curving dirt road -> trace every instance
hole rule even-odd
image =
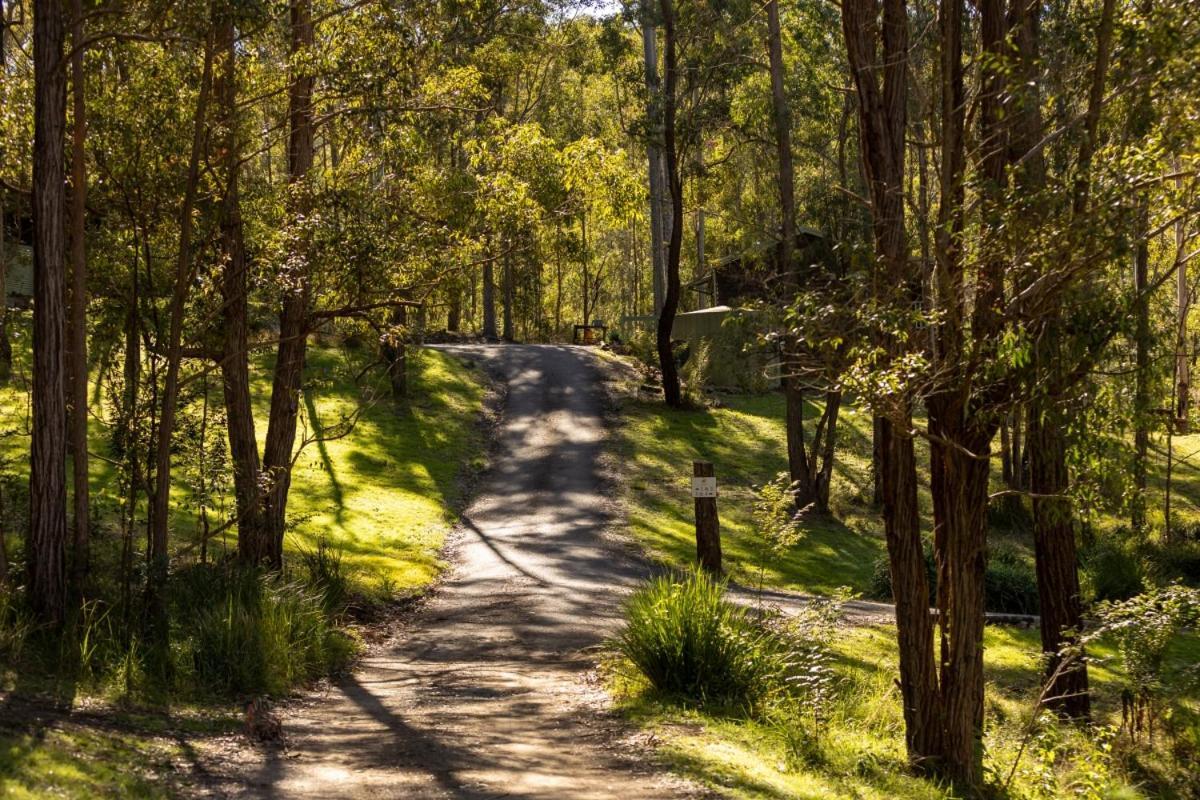
[[[649,571],[627,551],[604,538],[612,515],[600,464],[604,437],[602,384],[594,355],[573,346],[447,346],[441,349],[479,362],[509,388],[492,464],[450,545],[451,573],[396,643],[370,657],[326,697],[284,717],[289,751],[267,751],[264,761],[244,771],[228,794],[237,797],[300,798],[543,798],[556,800],[674,798],[703,794],[658,770],[620,722],[604,711],[605,696],[587,677],[595,655],[589,651],[616,628],[621,597]]]

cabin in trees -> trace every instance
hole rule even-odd
[[[737,308],[761,303],[774,304],[790,301],[790,287],[797,275],[802,275],[815,269],[833,269],[833,257],[824,235],[818,229],[802,227],[797,233],[793,256],[793,264],[790,270],[781,269],[781,243],[777,242],[748,250],[721,260],[712,266],[708,272],[688,284],[687,288],[696,296],[698,308],[702,310],[722,305]]]
[[[777,383],[774,353],[759,344],[763,323],[762,307],[779,307],[791,302],[797,277],[815,271],[833,271],[834,260],[826,239],[819,230],[802,227],[797,234],[791,269],[782,269],[781,243],[777,242],[722,259],[686,287],[697,309],[677,315],[672,331],[673,339],[688,342],[693,353],[707,348],[707,378],[710,385],[747,390],[763,390]]]

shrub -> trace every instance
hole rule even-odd
[[[1182,695],[1180,684],[1192,681],[1192,668],[1177,671],[1169,663],[1168,652],[1183,630],[1200,623],[1200,590],[1174,585],[1141,594],[1120,602],[1104,602],[1097,605],[1095,613],[1098,624],[1088,632],[1086,642],[1110,637],[1115,641],[1123,669],[1122,728],[1134,738],[1144,731],[1148,738],[1153,735],[1156,720],[1163,716],[1164,706]]]
[[[176,575],[174,597],[177,608],[176,619],[189,621],[178,637],[185,669],[190,668],[198,684],[213,692],[224,694],[281,694],[301,682],[335,670],[347,661],[353,651],[353,643],[335,628],[327,614],[322,593],[298,583],[243,567],[196,565]]]
[[[632,354],[647,367],[657,369],[659,364],[656,346],[656,331],[649,327],[640,327],[635,330],[628,340],[628,345]]]
[[[752,709],[764,701],[771,688],[767,675],[774,669],[771,635],[749,618],[748,613],[724,598],[724,586],[696,568],[679,576],[658,576],[631,597],[626,608],[626,622],[616,641],[617,648],[659,692],[703,703]]]
[[[1119,529],[1113,532],[1099,533],[1085,546],[1081,555],[1083,594],[1093,601],[1119,601],[1126,600],[1142,592],[1146,585],[1144,564],[1132,544],[1133,536],[1127,529]]]
[[[985,574],[985,606],[988,611],[1018,614],[1036,614],[1038,607],[1038,591],[1034,569],[1019,552],[1009,546],[994,546],[989,553]],[[886,552],[876,560],[868,592],[871,597],[889,601],[893,600],[889,561]],[[936,602],[937,575],[936,566],[931,548],[927,545],[924,552],[931,606]]]
[[[1193,586],[1200,586],[1200,542],[1193,539],[1184,539],[1163,543],[1156,543],[1147,549],[1151,568],[1158,580],[1165,582],[1179,580]]]
[[[1033,566],[1026,561],[1019,552],[1010,547],[998,546],[990,550],[985,577],[985,601],[988,611],[1018,614],[1038,614],[1039,598],[1036,576]]]

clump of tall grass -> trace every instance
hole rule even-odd
[[[323,606],[328,614],[336,619],[341,618],[351,609],[351,589],[349,576],[345,567],[342,550],[332,545],[327,537],[322,535],[317,540],[313,549],[299,548],[298,553],[306,584],[318,592],[322,599]]]
[[[666,695],[695,702],[714,710],[726,710],[765,718],[773,709],[794,708],[796,703],[825,702],[828,691],[824,680],[831,675],[826,666],[828,637],[814,638],[808,635],[808,624],[761,616],[726,599],[725,584],[696,569],[677,575],[656,577],[630,598],[626,610],[626,623],[616,639],[616,648],[656,690]]]
[[[354,642],[336,627],[326,609],[326,599],[320,590],[293,580],[234,565],[197,565],[177,573],[172,594],[176,607],[175,620],[186,620],[186,629],[180,629],[176,646],[181,656],[178,666],[195,678],[196,684],[218,695],[282,694],[297,684],[337,670],[349,660],[354,650]]]
[[[629,599],[626,611],[626,622],[616,641],[617,648],[657,690],[663,693],[704,703],[752,707],[762,699],[764,662],[755,656],[764,643],[764,632],[749,619],[746,609],[738,608],[724,598],[724,586],[701,571],[693,570],[677,576],[656,577]]]

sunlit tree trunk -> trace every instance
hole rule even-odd
[[[652,277],[653,311],[655,315],[661,313],[665,291],[665,247],[669,234],[664,218],[664,205],[668,202],[667,193],[664,187],[665,177],[662,147],[662,105],[661,90],[658,72],[657,37],[652,0],[645,0],[642,21],[643,53],[648,103],[647,114],[650,120],[647,143],[648,174],[650,213],[650,242]]]
[[[287,504],[310,322],[311,286],[307,231],[296,232],[293,260],[298,266],[296,274],[285,276],[280,307],[280,337],[274,373],[269,421],[263,459],[263,469],[270,484],[266,499],[266,520],[270,536],[269,561],[274,568],[282,567]],[[289,147],[288,152],[289,212],[293,223],[301,228],[306,225],[311,202],[310,173],[314,160],[313,78],[308,66],[299,62],[306,58],[314,43],[311,0],[293,0],[290,4],[290,50],[294,65],[289,88]]]

